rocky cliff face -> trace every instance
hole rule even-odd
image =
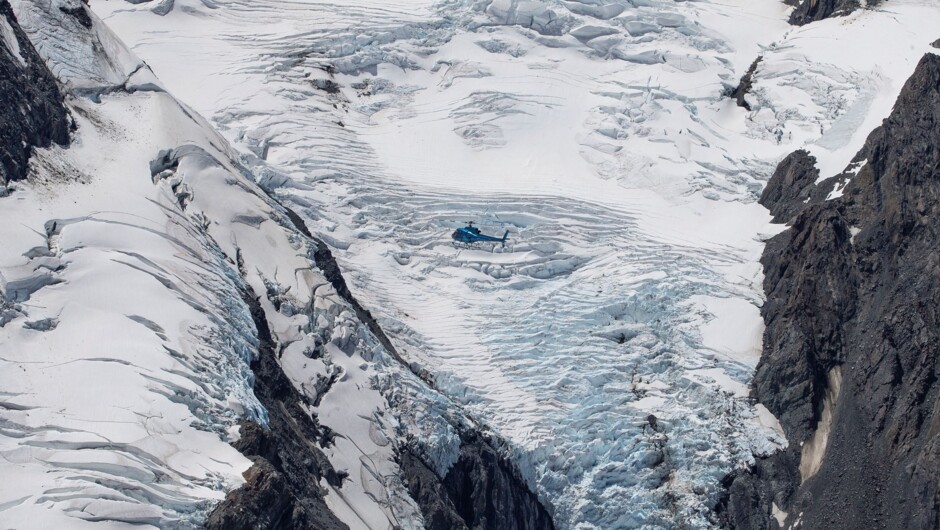
[[[785,0],[785,3],[796,7],[790,18],[790,23],[796,25],[804,25],[812,22],[822,20],[834,16],[844,16],[862,7],[862,3],[858,0]],[[872,6],[877,3],[877,0],[867,2],[866,6]]]
[[[773,222],[782,223],[792,219],[795,214],[802,210],[815,190],[814,182],[819,178],[819,172],[815,167],[816,159],[805,150],[799,150],[792,153],[779,163],[774,174],[767,184],[760,198],[760,203],[767,207],[773,216]]]
[[[506,529],[529,530],[549,530],[555,528],[552,519],[534,495],[530,492],[514,467],[477,433],[467,430],[461,434],[461,446],[458,460],[444,477],[439,477],[415,454],[407,453],[402,456],[402,471],[408,479],[410,493],[421,507],[427,530],[499,530]]]
[[[333,468],[320,448],[334,435],[300,407],[304,400],[284,374],[276,358],[274,341],[264,314],[253,293],[245,293],[245,301],[249,306],[258,331],[259,355],[251,367],[255,377],[254,392],[269,414],[269,429],[248,421],[242,425],[236,448],[254,461],[254,466],[245,474],[246,484],[230,493],[211,513],[206,525],[208,529],[313,528],[328,530],[348,528],[327,507],[319,482],[324,479],[335,487],[342,487],[344,475]],[[454,426],[460,432],[461,445],[457,461],[442,478],[417,453],[405,450],[399,457],[400,468],[411,495],[420,508],[428,530],[550,530],[554,528],[552,519],[511,463],[465,421]],[[301,218],[293,211],[285,207],[286,216],[297,232],[316,242],[314,261],[326,278],[380,342],[400,362],[404,362],[375,319],[351,294],[329,247],[314,238]],[[169,160],[155,167],[156,172],[173,163]]]
[[[940,348],[940,252],[940,55],[927,54],[905,86],[890,117],[872,133],[846,173],[816,187],[813,183],[816,173],[805,154],[795,153],[781,164],[762,199],[778,219],[791,219],[791,227],[768,242],[762,261],[765,271],[764,352],[755,377],[754,395],[780,419],[790,443],[789,449],[759,461],[751,471],[728,479],[729,497],[719,510],[730,528],[788,527],[800,520],[804,528],[940,528],[940,492],[935,474],[940,465],[940,396],[938,355]],[[844,186],[843,195],[827,201],[828,190]]]
[[[8,182],[26,178],[28,158],[35,147],[48,147],[52,142],[63,145],[69,141],[69,123],[62,96],[53,77],[20,27],[8,1],[0,0],[0,122],[3,126],[0,130],[0,194],[5,194]]]

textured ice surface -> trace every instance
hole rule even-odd
[[[123,45],[105,25],[93,24],[92,28],[84,28],[76,17],[63,12],[60,8],[85,10],[82,0],[58,0],[46,2],[38,2],[30,0],[12,0],[11,4],[16,12],[19,23],[58,80],[70,88],[86,94],[91,94],[119,87],[146,84],[156,85],[156,81],[146,65]]]
[[[114,2],[94,5],[175,92],[222,128],[262,179],[334,249],[356,295],[372,310],[415,370],[428,372],[443,396],[429,393],[392,363],[375,362],[375,411],[387,400],[393,413],[371,424],[396,424],[400,438],[415,441],[443,472],[453,459],[454,435],[439,418],[456,402],[501,439],[562,528],[632,528],[646,526],[706,526],[721,476],[782,442],[771,417],[747,401],[747,387],[761,343],[759,256],[769,217],[754,201],[778,158],[809,143],[824,169],[846,164],[855,143],[885,116],[897,91],[932,38],[935,3],[910,0],[797,29],[788,26],[781,2],[543,2],[515,1],[219,2],[216,10],[194,0],[180,0],[164,18]],[[459,250],[449,246],[448,233],[470,218],[489,232],[511,231],[508,248]],[[747,113],[722,96],[759,54],[763,56]],[[349,369],[335,349],[331,368],[290,353],[298,385],[315,378],[313,371]],[[347,429],[348,439],[380,446],[365,425],[333,416],[330,427]],[[365,494],[349,503],[348,522],[359,512],[380,519]],[[336,348],[346,351],[353,324],[330,327]],[[334,451],[335,461],[354,462],[355,449],[346,445]]]
[[[4,479],[0,489],[3,522],[12,527],[61,527],[149,525],[153,527],[186,527],[197,525],[209,506],[242,481],[241,474],[251,463],[229,445],[236,422],[243,416],[264,422],[264,412],[252,394],[249,362],[255,348],[254,325],[240,297],[240,281],[216,244],[191,221],[173,212],[172,196],[155,193],[146,164],[160,138],[146,127],[156,119],[168,119],[180,107],[163,95],[132,100],[124,96],[96,106],[86,99],[70,102],[80,130],[73,148],[39,151],[32,163],[30,179],[39,184],[23,184],[4,202],[0,257],[0,291],[15,313],[0,326],[0,465]],[[94,173],[94,183],[70,183],[58,171]]]
[[[242,473],[252,464],[231,446],[243,418],[265,424],[267,415],[253,395],[250,362],[257,349],[256,329],[244,299],[248,289],[263,295],[261,303],[283,355],[285,369],[339,439],[328,450],[335,464],[350,475],[341,494],[331,494],[332,507],[357,526],[422,528],[421,516],[404,491],[393,458],[394,418],[380,422],[386,404],[372,387],[373,364],[387,362],[381,350],[314,267],[307,241],[279,207],[254,184],[227,144],[204,120],[162,90],[142,89],[133,81],[144,69],[132,68],[129,77],[110,66],[143,64],[100,25],[87,32],[60,9],[66,2],[16,3],[43,58],[73,92],[67,103],[77,126],[71,148],[37,150],[31,160],[29,178],[4,199],[0,213],[0,461],[0,520],[14,528],[199,528],[208,510],[230,490],[244,483]],[[329,396],[319,396],[310,384],[338,373]],[[322,347],[317,362],[307,357],[318,345]]]

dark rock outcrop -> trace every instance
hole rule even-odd
[[[816,159],[805,150],[799,150],[792,153],[779,163],[774,174],[767,184],[760,198],[759,202],[769,210],[773,216],[773,221],[777,223],[787,222],[797,213],[803,209],[813,194],[815,182],[819,176],[819,170],[815,167]]]
[[[240,438],[234,447],[253,460],[254,464],[245,474],[246,484],[230,493],[211,513],[206,523],[207,529],[307,529],[338,530],[347,528],[327,507],[319,482],[324,476],[331,485],[339,486],[343,479],[333,468],[316,443],[325,436],[316,421],[300,405],[302,398],[283,372],[275,356],[274,343],[262,308],[252,293],[246,292],[244,298],[249,307],[258,332],[259,356],[251,365],[255,378],[254,392],[269,413],[268,429],[250,422],[243,423],[240,430]]]
[[[11,7],[7,0],[0,0],[0,24],[7,24],[12,31],[11,35],[2,27],[4,37],[0,37],[0,195],[2,195],[8,182],[26,178],[29,158],[34,148],[47,147],[53,143],[64,145],[69,142],[69,120],[62,96],[54,78],[20,27]]]
[[[733,528],[775,528],[774,504],[787,527],[799,519],[803,528],[940,528],[940,357],[940,56],[928,53],[904,87],[892,113],[869,137],[853,163],[862,167],[857,173],[835,177],[849,181],[842,197],[825,201],[818,192],[796,216],[790,229],[769,241],[763,257],[767,302],[762,310],[765,320],[764,351],[755,378],[754,395],[779,417],[790,444],[788,449],[761,460],[749,471],[727,478],[728,495],[718,508],[726,525]],[[787,179],[787,171],[778,171],[774,179]],[[793,182],[812,181],[808,175]]]
[[[828,203],[810,206],[797,217],[791,228],[768,242],[762,260],[765,275],[764,288],[767,299],[762,309],[766,327],[763,339],[763,354],[754,377],[754,394],[780,421],[786,431],[791,444],[805,441],[814,431],[821,412],[829,371],[844,362],[846,342],[844,328],[855,312],[857,284],[849,225],[838,205]]]
[[[74,6],[60,6],[59,8],[62,12],[74,17],[83,27],[90,29],[92,26],[92,20],[84,3]]]
[[[461,446],[458,460],[443,478],[439,477],[414,454],[408,453],[401,456],[401,469],[408,482],[409,492],[421,507],[427,530],[499,530],[506,529],[529,530],[543,530],[555,528],[550,515],[530,492],[516,470],[480,435],[472,431],[464,431],[461,435]]]
[[[760,55],[754,61],[741,79],[738,85],[729,91],[728,96],[736,100],[737,105],[749,111],[753,110],[746,100],[746,95],[752,90],[753,84],[753,78],[762,59]]]
[[[716,510],[719,522],[726,528],[745,529],[767,529],[774,528],[776,524],[772,512],[772,506],[788,506],[800,482],[799,469],[800,451],[796,448],[791,447],[768,456],[758,458],[756,464],[747,470],[734,472],[725,478],[722,485],[727,493],[720,499]]]
[[[795,10],[791,14],[789,22],[792,24],[801,26],[813,22],[836,16],[844,16],[849,14],[862,7],[860,0],[783,0],[788,5],[795,6]],[[878,3],[879,0],[871,0],[866,4],[870,7]]]

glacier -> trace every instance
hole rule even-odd
[[[315,234],[331,245],[357,297],[370,307],[414,371],[431,375],[434,386],[498,437],[562,528],[667,526],[677,520],[705,528],[724,473],[785,442],[748,398],[746,385],[760,352],[760,278],[757,262],[763,239],[778,231],[755,200],[777,160],[797,146],[810,145],[824,165],[839,169],[854,153],[851,146],[881,119],[928,40],[931,5],[915,1],[796,29],[786,24],[787,7],[774,2],[621,3],[543,2],[376,2],[341,5],[334,2],[218,4],[213,12],[198,2],[178,2],[176,11],[157,21],[143,10],[110,3],[103,14],[176,92],[216,123],[279,199],[299,211]],[[495,232],[508,228],[513,242],[505,249],[455,251],[442,236],[470,218]],[[763,57],[747,112],[722,97],[758,55]],[[442,472],[454,456],[445,445],[431,450]],[[895,36],[899,27],[914,28],[909,39],[872,39],[872,30]],[[878,44],[870,55],[855,53],[864,41]],[[832,46],[815,45],[826,34]]]
[[[29,184],[16,187],[2,214],[21,223],[2,223],[4,295],[17,303],[15,319],[0,328],[4,376],[4,395],[0,452],[24,483],[0,488],[4,520],[25,521],[41,512],[47,525],[97,520],[162,527],[197,525],[252,464],[230,446],[244,417],[264,424],[266,412],[251,392],[254,327],[241,293],[256,292],[279,348],[279,363],[313,414],[337,436],[322,452],[346,477],[341,488],[323,480],[327,506],[351,528],[423,528],[423,517],[400,477],[398,455],[408,448],[443,477],[458,459],[461,425],[472,424],[509,458],[561,529],[711,527],[724,476],[787,443],[774,417],[749,397],[748,386],[761,351],[762,243],[781,229],[756,200],[779,159],[804,146],[818,159],[822,179],[840,173],[885,115],[933,36],[939,9],[931,1],[905,0],[797,28],[786,23],[790,7],[772,0],[727,2],[462,0],[275,1],[177,0],[157,4],[92,1],[94,27],[88,32],[50,3],[15,0],[16,16],[55,75],[70,91],[76,146],[37,151]],[[305,236],[291,216],[331,249],[354,297],[369,309],[395,351],[382,344],[313,263],[314,240]],[[455,250],[446,234],[472,218],[488,232],[511,231],[507,246]],[[727,96],[758,56],[746,111]],[[110,330],[107,353],[85,340],[89,326]],[[102,407],[98,387],[121,402]],[[79,37],[63,46],[61,24]]]

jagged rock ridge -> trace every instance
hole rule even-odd
[[[745,74],[741,79],[737,86],[730,90],[728,96],[736,100],[737,105],[749,111],[752,110],[750,103],[746,101],[746,97],[753,87],[753,78],[762,59],[759,55],[750,66]]]
[[[940,463],[937,356],[940,345],[937,304],[940,299],[940,256],[937,251],[940,225],[940,55],[925,55],[902,91],[891,116],[873,132],[846,172],[817,186],[805,154],[795,154],[782,163],[763,198],[773,214],[785,218],[793,211],[791,228],[769,241],[763,259],[766,291],[764,352],[755,377],[754,395],[780,418],[790,443],[788,449],[759,461],[751,471],[728,479],[729,499],[719,508],[731,528],[763,528],[794,525],[798,519],[805,528],[940,528],[940,493],[935,475]],[[792,183],[794,189],[783,195],[784,181]],[[807,174],[793,173],[801,165]]]
[[[458,460],[443,477],[437,475],[416,450],[405,450],[399,457],[402,472],[408,485],[410,494],[420,506],[427,530],[455,530],[463,528],[477,530],[552,530],[554,526],[551,516],[529,489],[513,465],[486,440],[464,422],[454,426],[460,433],[461,443]],[[297,230],[315,243],[314,262],[337,292],[354,310],[357,316],[372,332],[393,358],[408,366],[372,315],[350,292],[339,266],[327,245],[313,236],[300,216],[290,208],[284,207],[286,215]],[[433,379],[424,372],[415,374],[433,386]]]
[[[881,0],[871,0],[866,3],[859,0],[785,0],[786,4],[794,6],[796,8],[791,14],[790,19],[790,23],[796,25],[803,25],[835,16],[843,16],[863,7],[869,7],[876,4]]]
[[[773,221],[777,223],[786,222],[804,207],[805,203],[809,201],[813,186],[819,175],[815,158],[804,150],[799,150],[792,153],[779,163],[774,174],[766,186],[760,198],[761,204],[767,206],[773,216]]]
[[[69,125],[67,112],[54,78],[20,27],[8,0],[0,0],[0,122],[3,126],[0,130],[0,188],[0,194],[5,193],[4,188],[9,182],[25,178],[27,173],[27,163],[33,148],[46,147],[53,143],[64,145],[69,142]]]
[[[318,446],[328,435],[301,407],[302,398],[285,375],[277,362],[274,343],[264,312],[253,293],[246,291],[243,296],[258,330],[259,356],[251,366],[256,378],[254,392],[269,413],[268,429],[253,422],[244,422],[241,426],[239,440],[234,444],[237,449],[254,461],[254,465],[245,475],[247,484],[229,493],[224,501],[213,510],[206,523],[207,529],[294,528],[343,529],[348,527],[337,519],[327,506],[318,482],[322,477],[335,486],[341,486],[342,475],[336,472]]]

